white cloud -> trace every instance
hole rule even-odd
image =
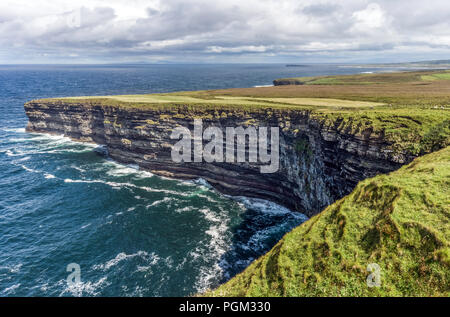
[[[386,21],[384,13],[379,4],[375,3],[370,3],[365,9],[353,13],[353,17],[357,19],[358,26],[365,26],[369,28],[378,28],[383,26]]]
[[[213,46],[207,47],[206,52],[211,53],[234,53],[253,52],[265,52],[267,51],[269,47],[261,45],[257,46],[253,46],[251,45],[249,46],[245,46],[229,47]]]
[[[283,56],[297,57],[326,56],[327,61],[343,54],[350,60],[362,54],[375,55],[382,51],[385,56],[412,56],[404,53],[409,46],[419,57],[438,46],[443,57],[450,52],[450,3],[446,0],[435,0],[427,3],[417,0],[348,0],[344,1],[322,0],[230,0],[226,1],[194,0],[68,0],[0,0],[0,44],[1,62],[13,62],[17,60],[52,61],[65,58],[96,61],[147,60],[159,59],[185,61],[214,57],[219,60],[246,58],[261,56],[269,60],[282,60]]]

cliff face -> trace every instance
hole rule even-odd
[[[258,111],[203,109],[181,106],[174,108],[142,108],[107,106],[93,103],[66,103],[62,101],[34,101],[24,105],[29,120],[27,131],[33,132],[62,134],[76,140],[105,145],[111,158],[119,162],[137,165],[156,174],[181,179],[191,179],[202,177],[223,193],[268,199],[311,216],[321,211],[324,207],[351,192],[358,182],[374,175],[391,171],[412,160],[410,156],[394,154],[389,143],[384,140],[383,136],[372,133],[370,129],[354,134],[339,128],[339,121],[331,125],[313,117],[308,110],[286,110],[262,109]],[[174,163],[171,158],[171,147],[177,141],[169,139],[172,130],[178,126],[184,126],[193,131],[193,118],[202,118],[204,129],[210,126],[216,126],[221,128],[243,126],[280,126],[280,170],[275,174],[261,174],[257,163]]]

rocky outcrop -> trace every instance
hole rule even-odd
[[[319,212],[326,206],[350,192],[360,180],[396,169],[413,158],[402,154],[395,154],[391,150],[391,144],[380,135],[375,134],[369,129],[356,134],[341,129],[338,121],[332,124],[314,117],[308,110],[284,110],[272,109],[248,110],[212,109],[188,106],[158,107],[143,107],[107,106],[91,102],[75,102],[53,101],[33,101],[24,105],[29,120],[27,131],[33,132],[63,134],[75,140],[105,145],[111,158],[126,164],[137,164],[142,168],[156,174],[181,179],[203,178],[221,192],[232,195],[240,195],[267,199],[311,216]],[[193,129],[193,118],[202,118],[204,128],[211,126],[225,127],[250,126],[280,126],[280,170],[275,174],[261,174],[258,163],[174,163],[171,158],[171,147],[177,141],[169,139],[172,130],[178,126],[183,126]]]
[[[292,78],[287,78],[285,79],[277,79],[273,81],[273,85],[275,86],[290,85],[302,85],[306,84],[302,81],[298,79]]]

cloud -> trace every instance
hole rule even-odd
[[[324,17],[332,15],[335,12],[342,7],[338,4],[330,3],[322,3],[320,4],[316,4],[308,5],[303,8],[302,7],[302,12],[307,15]]]
[[[207,52],[212,53],[237,53],[250,52],[254,53],[255,52],[259,53],[268,51],[269,47],[261,45],[259,46],[247,46],[227,47],[213,46],[207,47]]]
[[[384,25],[386,21],[384,12],[381,8],[379,4],[375,3],[371,3],[363,10],[358,11],[354,12],[352,16],[356,19],[357,23],[355,26],[360,27],[375,28],[379,28]]]
[[[299,59],[331,61],[345,59],[349,61],[378,58],[382,54],[387,58],[425,58],[430,50],[443,57],[450,53],[450,2],[437,0],[431,3],[415,0],[349,0],[345,1],[319,0],[245,0],[229,0],[225,2],[206,0],[109,0],[80,0],[76,2],[59,0],[35,0],[31,2],[23,0],[1,0],[0,5],[0,62],[33,61],[37,62],[62,61],[87,61],[92,62],[115,61],[153,61],[162,59],[176,61],[279,61]],[[408,47],[412,50],[406,54]]]

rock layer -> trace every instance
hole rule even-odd
[[[339,128],[339,122],[330,124],[315,117],[307,110],[292,110],[270,109],[251,110],[209,109],[198,107],[179,106],[167,107],[141,107],[107,106],[94,103],[79,103],[59,101],[33,101],[25,104],[26,113],[29,119],[27,131],[43,133],[62,134],[75,140],[105,145],[111,158],[124,164],[136,164],[142,168],[156,174],[181,179],[204,178],[219,191],[231,195],[238,195],[268,199],[310,216],[319,212],[328,205],[347,194],[362,180],[380,173],[390,172],[411,161],[414,157],[393,152],[392,145],[384,139],[383,135],[374,134],[370,129],[354,134]],[[182,125],[193,131],[193,118],[202,118],[204,127],[215,126],[222,128],[225,132],[225,127],[250,126],[280,127],[280,169],[276,174],[261,174],[259,163],[174,163],[171,158],[171,149],[176,140],[171,140],[170,135],[174,128]]]

